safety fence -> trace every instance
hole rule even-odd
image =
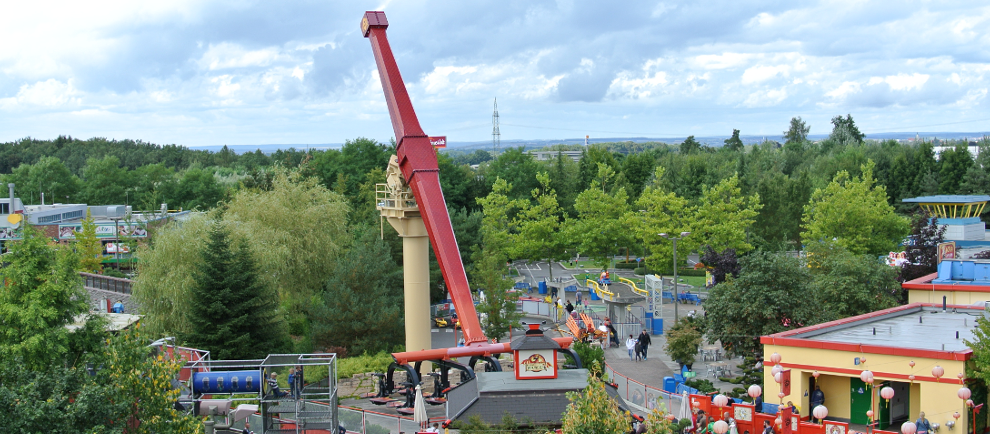
[[[615,384],[621,397],[637,411],[645,414],[651,412],[658,407],[661,411],[679,416],[678,411],[682,405],[683,396],[671,393],[655,387],[646,385],[636,380],[625,376],[615,371],[607,362],[604,369],[604,375],[608,382]]]
[[[352,407],[338,406],[338,418],[340,425],[346,429],[348,433],[354,432],[364,434],[381,434],[416,433],[421,429],[420,424],[409,417],[397,415],[390,415]],[[429,424],[435,423],[441,423],[446,419],[443,417],[430,418]]]

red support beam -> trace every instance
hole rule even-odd
[[[398,164],[415,197],[443,276],[460,320],[467,345],[486,343],[487,339],[481,329],[471,295],[470,289],[439,181],[437,158],[429,140],[422,130],[395,60],[386,35],[388,23],[383,11],[368,11],[361,22],[362,34],[370,40],[388,107],[397,143]]]

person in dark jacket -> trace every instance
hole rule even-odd
[[[638,342],[640,346],[641,356],[643,360],[647,360],[648,347],[652,344],[651,338],[649,334],[648,334],[646,330],[642,330],[638,338]]]
[[[754,399],[754,411],[761,413],[763,412],[763,404],[762,395],[758,396]]]
[[[810,398],[810,407],[812,414],[817,406],[824,405],[824,401],[825,397],[823,393],[818,385],[816,385],[815,390],[811,393]],[[813,421],[818,421],[813,417],[815,416],[811,416]]]

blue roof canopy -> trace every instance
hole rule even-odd
[[[979,202],[985,202],[990,201],[990,195],[935,195],[933,196],[926,196],[911,198],[906,198],[901,201],[905,203],[932,203],[955,204],[965,204]]]

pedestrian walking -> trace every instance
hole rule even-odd
[[[810,407],[813,414],[816,407],[824,404],[825,397],[823,392],[821,391],[820,386],[816,384],[815,389],[810,396]],[[815,421],[818,420],[812,416],[812,420]]]
[[[568,315],[572,314],[574,310],[574,306],[571,304],[570,300],[567,300],[566,303],[565,309],[567,310],[568,314]]]
[[[626,342],[626,347],[631,361],[636,361],[635,359],[636,355],[634,354],[637,343],[636,339],[630,333],[629,338]]]
[[[651,338],[649,334],[645,329],[641,331],[638,339],[641,347],[641,354],[643,360],[647,360],[648,354],[648,349],[652,342]]]

